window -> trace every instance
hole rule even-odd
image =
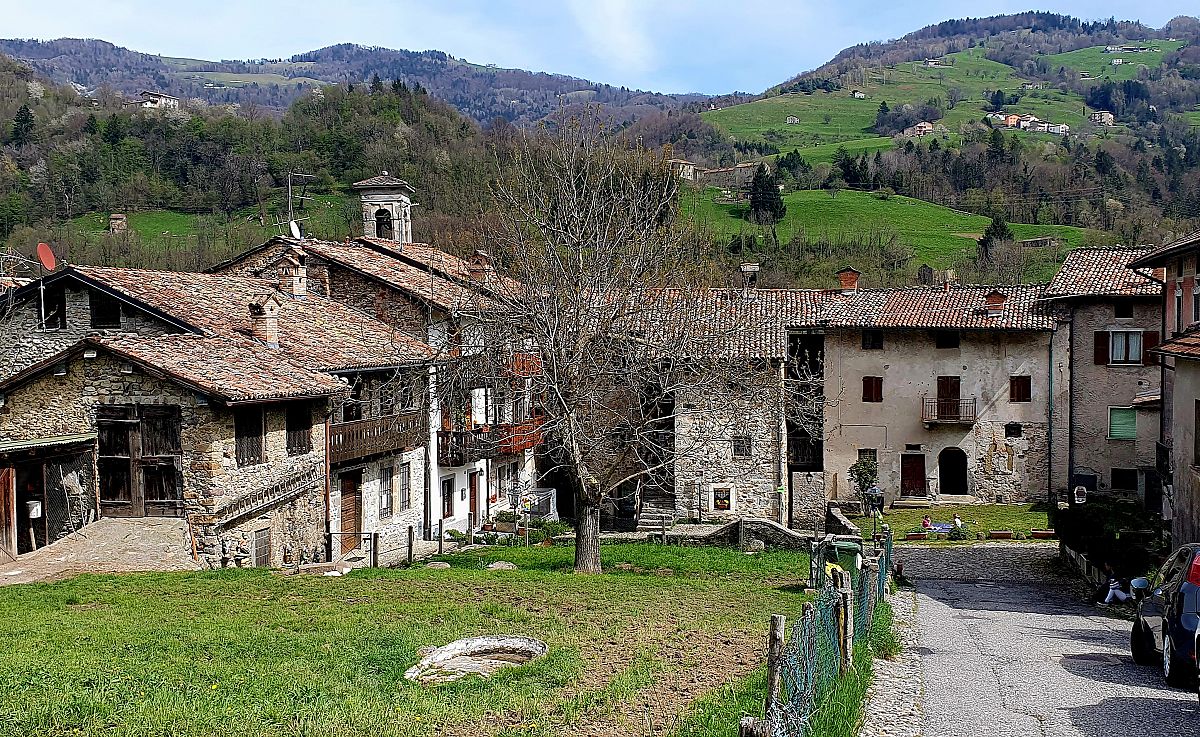
[[[734,458],[749,458],[751,455],[751,438],[748,436],[734,436],[732,439],[732,454]]]
[[[883,331],[879,330],[864,330],[862,333],[862,350],[879,350],[883,348]]]
[[[363,419],[362,400],[363,385],[361,377],[356,377],[352,382],[349,396],[346,401],[342,404],[342,422],[350,422]]]
[[[397,489],[398,493],[397,498],[397,502],[398,510],[402,512],[411,509],[412,504],[411,497],[411,472],[409,464],[403,464],[399,469]]]
[[[905,452],[917,452],[915,453],[923,452],[923,445],[919,443],[905,443]]]
[[[1129,301],[1119,301],[1114,303],[1114,317],[1117,319],[1129,319],[1133,318],[1133,303]]]
[[[66,295],[64,287],[53,285],[44,290],[42,307],[43,311],[43,330],[49,330],[66,329]]]
[[[453,517],[454,513],[454,477],[449,477],[442,480],[442,517],[445,518]]]
[[[398,409],[402,411],[411,410],[416,408],[416,394],[415,387],[409,383],[403,383],[397,388],[396,395],[396,402]]]
[[[861,448],[857,450],[858,456],[858,460],[865,461],[877,462],[877,449],[873,448]]]
[[[878,403],[883,401],[883,377],[873,376],[863,376],[863,385],[862,402]]]
[[[1017,403],[1027,403],[1031,402],[1031,376],[1010,376],[1010,402]]]
[[[310,406],[306,403],[295,403],[287,405],[286,416],[286,436],[287,452],[289,456],[303,455],[312,451],[312,415]]]
[[[91,328],[121,328],[121,304],[115,297],[91,288],[89,292],[89,302],[90,322]]]
[[[1023,426],[1019,423],[1007,423],[1005,426],[1005,438],[1019,438],[1023,436]]]
[[[380,484],[379,516],[382,518],[391,516],[393,509],[393,467],[387,466],[381,469]]]
[[[1183,296],[1182,287],[1177,283],[1175,293],[1175,325],[1174,329],[1177,334],[1183,331]]]
[[[1110,364],[1142,364],[1142,331],[1110,331]]]
[[[960,347],[960,335],[958,331],[944,330],[934,332],[935,349],[955,349]]]
[[[251,466],[265,462],[264,451],[264,415],[262,407],[236,408],[234,412],[235,428],[236,460],[239,467]]]
[[[731,509],[732,502],[731,489],[726,487],[714,488],[713,493],[713,506],[714,510],[723,511],[727,511]]]
[[[1134,408],[1120,407],[1109,407],[1109,429],[1108,438],[1114,440],[1136,440],[1136,414]]]
[[[1138,473],[1137,469],[1122,468],[1113,468],[1111,471],[1111,488],[1115,490],[1127,490],[1136,491],[1138,487]]]

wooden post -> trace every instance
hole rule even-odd
[[[443,527],[444,523],[440,520],[438,523],[438,554],[441,555],[443,554],[444,546],[444,532]]]
[[[378,532],[373,532],[371,535],[371,567],[378,568],[379,566],[379,544],[380,536]]]
[[[407,532],[407,563],[410,567],[414,561],[415,530],[413,525],[409,525]]]
[[[841,657],[840,664],[840,671],[844,673],[853,668],[854,618],[854,595],[848,584],[849,576],[843,571],[834,571],[834,583],[839,592],[837,612],[840,639],[839,648]]]
[[[738,737],[772,737],[772,731],[767,720],[747,716],[741,718],[739,725]]]
[[[737,545],[738,550],[744,550],[745,544],[744,522],[742,518],[739,518],[737,522],[737,534],[738,538]]]
[[[784,645],[786,619],[785,615],[771,615],[768,643],[767,660],[767,692],[765,704],[765,713],[769,718],[777,706],[781,688],[781,676],[782,656]],[[806,603],[805,608],[811,608],[811,603]]]

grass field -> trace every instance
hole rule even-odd
[[[814,162],[829,160],[838,143],[851,142],[857,150],[875,150],[891,147],[890,139],[875,137],[872,128],[881,101],[886,101],[890,107],[906,104],[922,104],[931,99],[946,100],[949,88],[957,87],[965,97],[939,121],[955,134],[962,123],[980,119],[985,111],[985,92],[996,89],[1018,92],[1022,81],[1013,68],[984,58],[982,49],[976,48],[946,56],[949,67],[928,68],[919,63],[904,63],[891,68],[869,70],[865,84],[849,86],[836,92],[794,93],[775,96],[702,114],[705,118],[738,140],[771,142],[785,152],[796,149]],[[1082,99],[1077,95],[1045,90],[1025,93],[1019,102],[1007,108],[1016,113],[1032,113],[1041,118],[1077,126],[1083,122]],[[858,88],[867,95],[866,99],[853,99],[849,93]],[[785,119],[791,114],[801,122],[789,125]]]
[[[881,200],[866,192],[847,190],[832,198],[826,191],[806,190],[784,194],[787,216],[775,227],[780,241],[786,243],[802,229],[809,237],[826,233],[858,233],[875,226],[894,229],[902,241],[913,248],[918,263],[927,263],[937,268],[946,268],[964,254],[974,252],[977,239],[991,220],[982,216],[967,214],[921,200],[900,196]],[[755,229],[742,216],[747,205],[714,204],[711,191],[684,200],[685,208],[698,223],[720,237]],[[1009,224],[1018,239],[1050,234],[1064,239],[1069,247],[1076,247],[1084,242],[1087,231],[1075,227]],[[1048,265],[1049,273],[1036,275],[1046,279],[1052,273],[1055,265]]]
[[[907,532],[920,529],[924,515],[929,514],[935,523],[951,522],[956,512],[973,531],[985,533],[990,530],[1008,530],[1027,534],[1033,529],[1045,529],[1049,526],[1048,515],[1043,504],[1016,504],[1012,505],[941,505],[927,509],[889,509],[882,520],[888,524],[899,539]],[[871,522],[869,517],[851,518],[860,528],[870,532]]]
[[[798,614],[805,598],[793,587],[807,576],[807,558],[789,553],[746,554],[731,550],[663,548],[651,545],[609,545],[602,554],[610,573],[582,577],[569,573],[571,548],[500,549],[480,555],[449,556],[452,569],[364,570],[343,578],[287,577],[261,570],[79,577],[56,583],[0,588],[0,632],[7,647],[0,659],[0,689],[5,695],[0,735],[453,735],[529,737],[576,733],[641,735],[648,714],[659,730],[682,712],[691,737],[733,735],[742,710],[760,709],[762,645],[770,613]],[[435,688],[412,685],[401,676],[419,657],[417,648],[489,632],[537,636],[551,645],[549,656],[486,681],[467,679]],[[479,568],[494,557],[514,561],[522,570],[495,572]],[[737,698],[719,701],[702,697],[723,686]],[[615,570],[624,561],[646,573]]]
[[[173,75],[183,78],[210,81],[232,87],[241,87],[253,84],[264,86],[292,86],[297,85],[320,86],[326,83],[317,79],[303,76],[291,77],[275,73],[237,73],[198,71],[177,72]]]
[[[1157,40],[1143,42],[1142,45],[1159,48],[1159,51],[1129,54],[1121,53],[1105,53],[1105,46],[1094,46],[1063,53],[1044,56],[1045,60],[1055,69],[1061,66],[1080,71],[1088,71],[1097,79],[1105,78],[1117,81],[1130,80],[1138,78],[1138,68],[1143,65],[1152,69],[1161,65],[1164,54],[1181,48],[1187,42],[1179,41],[1162,41]],[[1124,64],[1113,66],[1111,62],[1117,58],[1124,60]]]

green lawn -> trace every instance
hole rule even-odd
[[[1053,70],[1061,66],[1080,71],[1088,71],[1097,79],[1105,78],[1117,81],[1137,79],[1138,75],[1138,68],[1143,65],[1153,69],[1161,65],[1164,54],[1178,49],[1187,44],[1183,41],[1163,41],[1156,40],[1143,42],[1139,45],[1158,47],[1161,51],[1129,54],[1123,53],[1105,53],[1104,46],[1095,46],[1064,53],[1044,56]],[[1119,57],[1126,63],[1113,67],[1112,60]]]
[[[264,86],[293,86],[299,84],[309,86],[320,86],[327,83],[317,79],[303,76],[291,77],[282,74],[272,73],[237,73],[202,71],[177,72],[173,75],[181,78],[205,81],[209,81],[226,86],[235,87],[242,87],[253,84]]]
[[[7,647],[0,659],[0,690],[5,696],[0,735],[403,735],[464,734],[508,737],[567,734],[588,728],[595,734],[620,732],[619,723],[640,724],[648,710],[660,728],[683,712],[691,736],[735,735],[737,717],[761,704],[761,652],[770,613],[797,616],[805,599],[793,587],[808,575],[803,554],[773,553],[751,556],[732,550],[663,548],[651,545],[609,545],[602,554],[609,573],[584,577],[569,573],[571,548],[504,549],[448,558],[452,569],[362,570],[343,578],[287,577],[261,570],[169,574],[87,575],[56,583],[0,587],[0,632]],[[544,639],[552,649],[547,657],[488,680],[468,679],[438,687],[420,687],[401,676],[419,657],[417,648],[486,633],[522,634]],[[517,562],[521,571],[489,572],[479,565],[496,557]],[[723,708],[702,697],[708,693],[736,695]],[[617,570],[623,561],[645,572]]]
[[[837,92],[789,93],[703,113],[703,117],[738,140],[771,142],[785,152],[796,149],[813,162],[830,160],[839,143],[847,143],[847,150],[872,151],[891,147],[891,139],[875,137],[872,130],[880,102],[885,101],[893,108],[905,104],[920,105],[933,98],[946,102],[950,88],[958,88],[964,97],[940,122],[955,134],[963,122],[980,120],[986,111],[985,93],[998,88],[1017,93],[1023,80],[1012,67],[985,58],[980,47],[945,56],[949,67],[929,68],[918,62],[899,64],[892,68],[869,70],[862,84],[850,84]],[[1041,118],[1077,126],[1084,122],[1082,97],[1053,90],[1024,92],[1019,103],[1009,107],[1014,112],[1035,114]],[[851,98],[853,88],[866,93],[866,99]],[[800,123],[786,124],[787,116],[795,115]]]
[[[822,190],[804,190],[784,194],[787,216],[776,228],[780,242],[787,243],[801,228],[810,237],[824,233],[861,232],[876,226],[891,228],[915,251],[917,264],[926,263],[938,268],[948,267],[958,258],[975,250],[976,240],[990,222],[989,218],[964,213],[921,200],[900,196],[882,200],[867,192],[845,190],[832,197]],[[742,217],[747,205],[716,204],[712,198],[713,190],[684,198],[684,208],[696,221],[720,238],[754,228]],[[1069,248],[1084,243],[1087,231],[1075,227],[1010,224],[1016,238],[1028,238],[1040,235],[1054,235],[1065,240]],[[1058,264],[1045,264],[1034,277],[1048,279]]]
[[[951,522],[955,513],[976,532],[986,532],[990,530],[1008,530],[1027,534],[1033,529],[1046,529],[1049,525],[1047,513],[1043,504],[1025,504],[993,505],[941,505],[926,509],[889,509],[882,520],[889,525],[899,540],[905,533],[920,528],[924,515],[929,514],[935,523]],[[860,528],[870,532],[871,522],[869,517],[851,518]]]

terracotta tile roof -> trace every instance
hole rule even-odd
[[[379,250],[354,242],[346,244],[314,240],[306,240],[297,243],[306,251],[385,283],[425,302],[446,311],[450,311],[472,301],[475,292],[428,269],[423,269]]]
[[[379,175],[363,180],[356,182],[350,186],[355,189],[370,188],[399,187],[405,188],[411,191],[416,191],[407,182],[384,172]]]
[[[474,282],[469,260],[459,257],[427,244],[419,243],[400,243],[396,241],[363,236],[354,241],[366,244],[380,251],[424,269],[432,271],[449,279],[465,284]],[[519,292],[521,287],[520,282],[496,273],[494,277],[496,281],[495,288],[513,293]]]
[[[1200,360],[1200,331],[1190,331],[1174,337],[1160,344],[1154,348],[1150,349],[1151,352],[1182,358]]]
[[[1147,246],[1134,247],[1106,248],[1079,248],[1071,251],[1046,289],[1047,296],[1056,297],[1087,296],[1160,296],[1162,292],[1161,279],[1165,276],[1160,269],[1152,277],[1129,268],[1130,263],[1150,253],[1153,249]]]
[[[1154,249],[1134,261],[1130,265],[1135,268],[1158,267],[1165,267],[1168,261],[1174,257],[1188,253],[1200,247],[1200,229]]]
[[[283,302],[278,315],[280,342],[278,353],[295,363],[313,370],[326,372],[389,367],[423,359],[432,354],[428,346],[389,327],[382,322],[338,302],[310,294],[305,299],[294,299],[280,294]],[[73,269],[83,276],[149,305],[203,331],[207,335],[247,339],[251,336],[250,302],[276,290],[274,281],[248,277],[104,267],[78,266]]]
[[[89,338],[88,342],[99,346],[117,355],[160,370],[200,391],[230,402],[272,400],[297,397],[329,396],[344,391],[345,385],[334,376],[307,368],[281,356],[279,352],[247,339],[242,340],[222,336],[212,337],[190,334],[179,334],[157,337],[125,335]]]

